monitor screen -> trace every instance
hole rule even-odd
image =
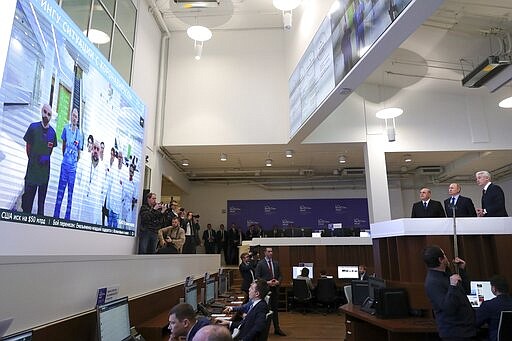
[[[215,299],[215,280],[214,278],[210,278],[206,281],[205,286],[205,304],[209,304],[213,302]]]
[[[377,289],[384,288],[386,287],[385,282],[384,280],[376,277],[369,277],[368,280],[368,287],[369,291],[368,295],[371,299],[375,299],[375,290]]]
[[[352,296],[352,303],[355,305],[361,305],[367,299],[369,291],[368,286],[368,281],[354,280],[351,282]]]
[[[1,341],[31,341],[32,339],[32,331],[23,331],[25,332],[18,333],[0,338]]]
[[[471,294],[473,295],[477,295],[481,304],[482,301],[486,301],[494,298],[496,296],[492,293],[490,281],[472,281],[470,282]]]
[[[98,341],[121,340],[125,340],[129,339],[131,335],[130,330],[129,312],[128,303],[128,298],[126,297],[97,306],[98,328]]]
[[[219,275],[219,294],[224,294],[227,290],[227,279],[225,275],[226,274],[223,274]]]
[[[197,311],[197,286],[198,285],[195,284],[185,287],[185,303],[189,304],[193,307],[194,311]]]
[[[338,278],[341,279],[358,279],[359,277],[359,273],[358,266],[356,265],[347,266],[339,265],[338,268]]]
[[[292,269],[292,278],[294,279],[301,274],[302,269],[305,268],[309,269],[309,272],[308,277],[312,279],[313,277],[313,267],[311,266],[294,266]]]
[[[314,238],[318,238],[322,237],[322,231],[315,231],[313,232],[312,233],[312,237]]]

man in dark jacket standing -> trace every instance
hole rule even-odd
[[[142,205],[139,213],[140,217],[139,238],[139,254],[151,254],[155,253],[158,240],[158,230],[162,227],[163,215],[165,209],[162,204],[156,202],[156,194],[151,192],[146,197],[146,203]]]

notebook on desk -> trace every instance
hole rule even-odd
[[[481,304],[481,302],[478,296],[478,295],[474,294],[476,295],[467,295],[467,297],[470,303],[473,308],[479,308]]]

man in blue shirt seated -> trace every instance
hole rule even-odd
[[[168,329],[172,332],[168,341],[176,341],[181,340],[184,336],[186,341],[191,341],[195,335],[201,328],[210,324],[210,321],[206,318],[202,318],[196,319],[196,315],[192,305],[185,303],[180,303],[172,308],[169,314],[169,324]]]
[[[490,281],[491,285],[491,291],[496,297],[490,300],[483,302],[476,312],[476,325],[479,327],[486,323],[488,324],[489,336],[489,341],[496,341],[497,337],[499,322],[501,314],[501,311],[512,311],[512,297],[509,296],[509,288],[506,280],[503,276],[497,275],[492,277]]]
[[[269,290],[268,285],[265,280],[258,279],[252,283],[249,289],[249,302],[242,306],[237,308],[227,308],[228,312],[237,310],[245,313],[244,318],[239,322],[231,322],[223,320],[217,320],[216,323],[227,326],[231,330],[233,331],[233,337],[245,341],[256,341],[260,335],[265,332],[265,328],[267,328],[266,317],[268,310],[268,306],[264,299]]]
[[[423,259],[428,269],[427,275],[425,281],[425,287],[426,293],[432,305],[438,331],[440,338],[445,341],[455,341],[474,340],[476,335],[475,318],[473,310],[467,296],[469,292],[469,285],[465,272],[465,267],[466,263],[461,259],[457,257],[453,261],[459,268],[459,274],[451,274],[449,267],[449,262],[443,250],[438,246],[433,245],[426,247],[423,251]]]

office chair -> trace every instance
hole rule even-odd
[[[336,304],[337,294],[337,290],[336,285],[333,278],[320,278],[317,283],[316,292],[316,298],[318,303],[320,303],[326,307],[326,313],[329,313],[329,308]]]
[[[344,288],[344,292],[348,303],[351,304],[352,304],[352,289],[351,285],[345,285]]]
[[[294,301],[297,302],[301,302],[303,306],[304,310],[303,311],[304,315],[306,312],[306,304],[307,304],[311,301],[312,297],[309,287],[307,285],[306,280],[300,279],[293,279],[293,289]]]
[[[498,326],[498,330],[497,341],[501,341],[512,340],[512,311],[502,311],[500,317],[499,325]]]
[[[272,320],[273,311],[271,309],[266,315],[266,326],[264,330],[259,336],[257,340],[258,341],[267,341],[268,339],[270,327]]]

